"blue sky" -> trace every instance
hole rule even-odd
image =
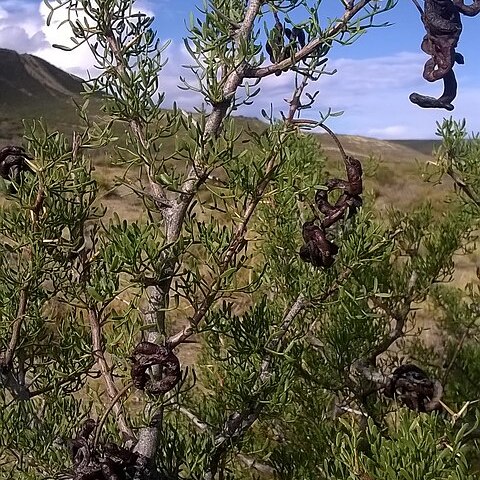
[[[330,121],[330,125],[336,132],[384,138],[434,138],[435,123],[445,117],[466,118],[469,131],[480,131],[480,55],[475,34],[480,24],[480,15],[476,18],[463,17],[463,31],[458,50],[465,56],[466,64],[455,68],[459,89],[453,113],[442,110],[423,110],[409,102],[408,95],[414,91],[439,97],[443,88],[442,81],[430,85],[422,79],[422,69],[427,57],[419,48],[424,32],[418,13],[411,0],[399,0],[399,5],[393,10],[379,17],[379,21],[387,21],[394,24],[387,28],[372,29],[352,46],[333,49],[330,56],[330,68],[339,70],[336,75],[323,77],[314,88],[320,90],[316,109],[308,112],[308,117],[315,118],[318,111],[325,111],[330,107],[335,111],[344,110],[343,115]],[[72,53],[64,53],[52,48],[50,43],[63,43],[68,37],[68,33],[54,27],[46,28],[44,22],[47,10],[40,0],[0,0],[0,47],[15,49],[20,52],[38,55],[59,67],[81,76],[86,76],[86,71],[92,69],[93,61],[87,50]],[[184,108],[190,109],[202,102],[200,98],[178,89],[178,76],[187,74],[180,65],[190,63],[181,38],[186,35],[186,25],[190,13],[199,2],[192,0],[140,0],[137,6],[155,16],[155,26],[161,40],[172,40],[166,56],[171,57],[161,76],[161,86],[166,92],[167,104],[176,101]],[[262,83],[263,91],[253,106],[241,108],[237,114],[257,116],[262,108],[269,110],[271,102],[276,112],[287,109],[283,99],[291,95],[294,78],[291,74],[283,74],[279,77],[266,78]],[[325,16],[332,15],[339,9],[340,0],[324,0]]]

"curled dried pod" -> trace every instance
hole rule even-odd
[[[180,364],[178,359],[171,350],[166,347],[149,342],[141,342],[136,347],[132,354],[131,358],[133,362],[131,373],[133,385],[139,389],[155,395],[163,394],[171,390],[180,381],[181,375]],[[160,379],[153,378],[147,373],[147,369],[153,366],[159,366],[161,370],[162,375]]]
[[[387,385],[385,386],[384,391],[385,396],[397,399],[409,409],[421,412],[429,412],[440,409],[440,401],[443,394],[443,388],[440,382],[434,379],[430,379],[424,370],[412,364],[406,364],[400,366],[394,370]]]
[[[345,180],[336,178],[328,180],[325,187],[315,191],[315,204],[318,210],[324,217],[317,226],[314,221],[305,222],[302,228],[302,235],[305,243],[301,248],[299,253],[302,260],[318,267],[329,267],[333,264],[335,255],[339,252],[337,245],[327,239],[326,230],[343,218],[353,216],[362,205],[363,181],[363,172],[361,162],[357,159],[346,154],[338,138],[327,126],[322,124],[323,128],[332,136],[339,149],[344,161],[347,179]],[[335,204],[330,203],[329,194],[335,190],[343,190]]]
[[[335,206],[330,203],[328,197],[329,193],[328,186],[327,189],[320,189],[316,191],[315,196],[315,203],[319,211],[326,217],[332,215],[335,211]]]
[[[87,476],[100,470],[99,466],[91,452],[91,446],[89,440],[92,433],[96,427],[96,422],[92,419],[87,419],[80,428],[80,429],[75,438],[70,441],[70,451],[75,471],[75,479]]]
[[[114,480],[122,478],[131,478],[132,475],[126,476],[126,473],[134,474],[135,468],[140,454],[131,451],[114,443],[107,443],[103,448],[103,453],[100,462],[102,467],[102,471],[106,480]]]
[[[337,179],[337,178],[328,180],[326,186],[328,192],[339,189],[344,191],[342,192],[351,196],[357,196],[363,194],[363,173],[362,166],[359,160],[351,156],[346,156],[345,161],[346,175],[347,173],[347,180]]]
[[[95,446],[90,440],[91,436],[97,425],[93,419],[89,419],[84,422],[77,435],[71,442],[71,452],[73,461],[74,471],[73,480],[115,480],[132,478],[138,470],[144,474],[141,478],[147,478],[146,466],[144,460],[146,459],[137,453],[113,443]]]
[[[272,63],[277,63],[283,60],[289,56],[285,56],[285,29],[281,23],[276,23],[274,27],[270,30],[266,44],[266,50],[269,56]]]
[[[451,70],[447,72],[443,78],[444,88],[442,95],[438,98],[420,94],[415,92],[410,95],[409,98],[411,102],[423,108],[442,108],[448,111],[452,111],[454,107],[451,102],[456,98],[457,92],[457,81],[452,68]],[[432,62],[429,60],[426,65],[426,68]]]
[[[463,64],[464,60],[462,55],[456,52],[457,45],[462,31],[461,15],[474,16],[480,13],[480,0],[475,0],[469,5],[465,5],[464,0],[424,0],[424,10],[418,6],[426,32],[421,44],[421,49],[431,57],[424,65],[423,76],[426,81],[434,82],[443,78],[444,86],[443,93],[439,98],[413,93],[409,97],[411,102],[423,108],[443,108],[449,111],[455,109],[451,102],[455,99],[457,92],[457,83],[453,68],[455,64]]]
[[[360,161],[354,157],[348,155],[345,161],[347,177],[348,181],[348,186],[345,192],[352,196],[361,195],[363,192],[363,171],[362,166]]]
[[[338,252],[338,247],[332,242],[327,239],[324,229],[315,224],[314,221],[304,222],[302,233],[305,244],[300,248],[300,258],[305,262],[310,263],[314,266],[319,267],[329,267],[333,265],[335,258],[335,256]]]
[[[19,146],[10,145],[0,149],[0,176],[5,179],[17,183],[19,183],[23,172],[28,172],[33,173],[33,171],[29,165],[27,160],[33,160],[25,151],[23,147]],[[16,191],[13,187],[11,191]]]
[[[363,182],[362,178],[363,174],[362,167],[360,161],[350,156],[345,156],[345,164],[347,176],[347,180],[337,178],[328,180],[326,184],[326,189],[318,190],[315,195],[315,202],[318,209],[325,217],[322,224],[326,229],[344,217],[348,211],[347,218],[352,217],[362,205],[362,199],[360,196],[363,192]],[[328,197],[329,193],[335,190],[343,190],[343,192],[334,205],[330,204]]]

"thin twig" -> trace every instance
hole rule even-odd
[[[340,141],[335,133],[328,127],[325,124],[321,123],[318,125],[327,132],[332,138],[336,144],[341,154],[344,161],[345,162],[347,162],[348,157]]]
[[[111,401],[110,405],[109,405],[100,419],[97,424],[96,427],[95,435],[93,443],[92,450],[94,450],[97,444],[104,424],[108,416],[111,411],[115,406],[119,399],[133,386],[133,382],[129,382],[128,384],[123,387]]]
[[[411,305],[414,299],[414,290],[418,276],[415,271],[412,273],[407,286],[407,291],[404,303],[401,309],[395,311],[391,309],[386,305],[375,298],[372,301],[389,315],[395,322],[394,328],[391,331],[388,336],[383,339],[370,355],[369,359],[369,363],[374,363],[377,356],[381,355],[383,353],[404,334],[404,330],[407,319],[411,309]]]
[[[89,375],[90,367],[81,371],[77,371],[72,373],[60,381],[48,385],[43,388],[30,392],[30,398],[44,394],[51,391],[56,391],[63,386],[84,375],[88,375],[90,378],[94,378],[91,373]],[[31,386],[34,383],[35,379],[30,382],[29,389]]]
[[[0,360],[0,364],[7,369],[11,368],[14,355],[16,349],[20,338],[20,334],[22,325],[25,318],[26,311],[28,300],[28,287],[24,286],[20,291],[19,298],[19,302],[16,317],[13,324],[12,333],[8,346],[3,356]]]
[[[262,400],[262,392],[268,384],[270,377],[270,370],[274,355],[272,351],[281,349],[286,336],[296,317],[308,306],[313,305],[312,301],[307,300],[303,294],[299,294],[296,300],[285,314],[283,318],[277,333],[265,347],[265,355],[260,367],[257,384],[253,390],[252,395],[256,400],[250,407],[242,412],[235,412],[231,414],[224,424],[221,432],[216,436],[215,443],[215,449],[211,456],[210,468],[204,480],[212,480],[215,475],[219,461],[225,450],[227,445],[242,438],[245,433],[255,422],[258,418],[265,404]],[[341,283],[351,273],[349,268],[337,280],[322,296],[315,300],[315,303],[321,302],[325,302],[333,293],[337,291]]]
[[[0,363],[10,368],[16,348],[20,338],[20,332],[25,316],[28,300],[28,286],[24,286],[20,291],[19,298],[19,304],[15,321],[14,320],[12,336],[4,356],[0,359]],[[33,228],[35,232],[38,228],[39,220],[45,197],[45,193],[41,179],[39,176],[39,184],[37,194],[33,206],[31,207]]]
[[[291,122],[295,125],[301,126],[302,125],[308,125],[314,127],[320,127],[326,131],[332,138],[336,144],[345,163],[348,157],[340,141],[335,133],[321,121],[318,121],[306,119],[296,119]]]
[[[480,208],[480,201],[479,197],[475,194],[467,183],[454,171],[452,167],[448,167],[446,172],[452,179],[457,187],[470,198],[475,205]]]
[[[251,469],[255,470],[263,475],[273,478],[277,474],[277,470],[273,467],[269,465],[259,461],[255,458],[239,453],[237,457],[244,465]]]
[[[119,428],[123,435],[128,438],[135,438],[133,433],[126,423],[123,410],[119,404],[112,401],[118,396],[119,392],[114,382],[110,367],[105,359],[104,350],[102,343],[101,327],[97,312],[91,307],[88,312],[89,316],[91,331],[93,355],[99,367],[109,396],[116,414]]]
[[[302,106],[301,101],[301,97],[305,88],[307,87],[309,79],[307,75],[304,75],[301,84],[297,85],[294,93],[289,103],[290,107],[289,110],[289,114],[286,120],[290,123],[293,123],[294,117],[299,111]]]
[[[423,9],[422,8],[418,2],[416,1],[418,0],[412,0],[412,1],[416,7],[422,17],[423,17],[424,13]]]
[[[178,410],[183,414],[201,431],[206,431],[208,428],[208,424],[205,422],[201,420],[194,414],[185,408],[180,406],[177,406]]]
[[[265,475],[273,476],[277,471],[271,466],[261,462],[254,458],[243,454],[239,452],[236,456],[244,465]],[[185,408],[178,406],[178,410],[182,413],[202,432],[207,431],[209,427],[207,423],[201,420],[194,414]]]

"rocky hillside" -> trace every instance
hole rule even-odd
[[[29,119],[42,117],[57,128],[66,129],[75,122],[75,109],[72,99],[79,96],[82,89],[82,79],[69,74],[41,59],[35,56],[27,54],[19,54],[15,51],[0,48],[0,143],[17,143],[24,130],[22,123],[23,118]]]
[[[44,60],[29,54],[19,54],[15,51],[0,48],[0,110],[11,108],[17,109],[32,108],[36,109],[40,106],[50,104],[64,103],[80,92],[82,88],[82,79],[69,74],[55,67]]]

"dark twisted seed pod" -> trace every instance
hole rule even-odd
[[[33,171],[28,164],[27,160],[31,160],[31,158],[22,147],[10,145],[0,149],[0,176],[7,180],[19,183],[23,172],[28,172],[33,173]],[[13,185],[10,188],[11,193],[15,193],[16,189]]]
[[[301,248],[299,253],[302,260],[316,267],[329,267],[333,265],[335,256],[338,252],[338,247],[332,242],[327,239],[324,229],[318,226],[311,222],[305,222],[302,229],[302,233],[305,244]]]
[[[144,458],[137,453],[113,443],[107,443],[94,449],[93,446],[89,440],[96,427],[96,422],[92,419],[88,419],[82,426],[78,434],[71,442],[71,450],[74,468],[73,476],[73,480],[119,480],[131,478],[135,471],[140,469],[141,472],[147,474],[146,467],[143,463]]]
[[[181,375],[180,364],[178,359],[168,348],[149,342],[141,342],[136,347],[131,357],[133,362],[131,373],[133,385],[139,389],[155,395],[163,394],[171,390],[180,381]],[[161,379],[154,379],[147,373],[147,369],[156,365],[161,367],[163,375]]]
[[[439,381],[430,379],[422,369],[412,364],[405,364],[395,369],[391,376],[389,383],[384,387],[384,395],[391,398],[395,397],[409,409],[421,412],[431,412],[440,408],[440,402],[443,392],[443,387]]]
[[[425,0],[424,9],[421,13],[426,32],[420,48],[431,57],[425,64],[423,74],[425,80],[432,82],[443,79],[444,87],[442,95],[437,98],[416,93],[412,93],[409,98],[411,102],[423,108],[443,108],[449,111],[455,109],[451,102],[457,97],[457,83],[453,69],[455,63],[464,64],[463,56],[455,51],[462,31],[461,15],[474,16],[480,13],[480,0],[474,0],[472,4],[466,6],[464,0]]]
[[[363,173],[361,162],[355,158],[347,155],[335,134],[327,127],[323,126],[335,141],[343,157],[347,176],[347,180],[337,178],[328,180],[325,187],[316,191],[315,196],[315,203],[317,208],[324,216],[319,226],[315,224],[315,220],[303,223],[302,234],[305,243],[301,248],[299,253],[302,260],[318,267],[329,267],[333,264],[339,249],[335,244],[326,238],[326,229],[345,217],[349,218],[356,214],[362,203],[363,183],[362,179]],[[329,193],[335,190],[342,190],[342,193],[334,205],[329,202]]]
[[[363,186],[362,177],[363,173],[360,161],[348,155],[345,160],[348,181],[336,178],[328,180],[326,184],[326,189],[317,190],[315,197],[315,202],[319,210],[325,217],[322,222],[323,228],[327,228],[343,218],[347,212],[347,218],[351,218],[362,205],[362,200],[360,196],[363,192]],[[334,205],[330,204],[328,197],[329,193],[335,190],[343,190],[343,194],[338,199]]]
[[[266,51],[269,56],[271,63],[275,64],[292,57],[295,53],[297,47],[296,42],[302,49],[305,45],[305,39],[306,39],[304,30],[294,26],[292,29],[285,27],[277,22],[270,32],[269,37],[266,43]],[[289,70],[286,68],[281,71],[276,71],[275,74],[277,76],[281,75],[282,71],[285,72]]]

